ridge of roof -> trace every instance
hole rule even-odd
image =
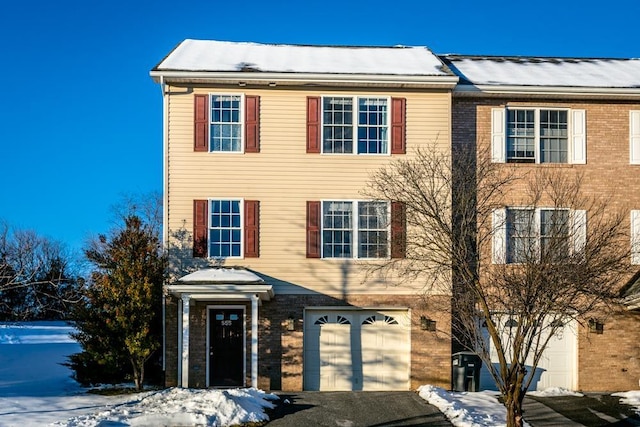
[[[500,62],[539,62],[543,63],[550,62],[556,62],[560,63],[564,62],[575,63],[601,61],[633,61],[640,60],[640,58],[601,57],[573,57],[551,56],[536,56],[514,55],[480,55],[474,54],[470,55],[462,54],[437,54],[441,59],[460,60],[460,59],[485,60]]]

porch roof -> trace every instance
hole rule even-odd
[[[180,297],[187,294],[191,299],[250,299],[252,295],[257,295],[261,301],[269,301],[274,295],[273,286],[264,282],[262,278],[250,271],[242,268],[209,268],[196,271],[181,278],[174,284],[165,287],[170,294]]]

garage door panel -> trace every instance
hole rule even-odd
[[[559,387],[571,390],[575,389],[576,377],[577,349],[577,337],[574,325],[575,324],[571,323],[564,326],[563,330],[549,341],[548,345],[540,360],[537,368],[535,372],[530,372],[533,378],[529,391],[540,390],[551,387]],[[487,368],[483,365],[481,373],[481,388],[488,390],[496,390],[497,388]],[[492,343],[490,354],[493,366],[497,366],[498,360],[497,353]],[[528,359],[529,371],[532,364],[532,354]],[[503,342],[507,341],[506,333]]]
[[[310,310],[305,320],[304,353],[304,387],[308,390],[407,390],[409,386],[410,354],[410,326],[408,311],[393,311],[389,313],[370,310],[330,311],[320,311]]]

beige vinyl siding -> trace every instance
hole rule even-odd
[[[179,89],[173,91],[169,101],[168,164],[168,218],[169,232],[184,226],[192,233],[193,199],[240,198],[260,201],[260,258],[226,260],[226,265],[242,265],[274,278],[277,282],[275,291],[292,293],[314,291],[339,295],[350,293],[408,293],[412,288],[379,281],[363,283],[363,276],[359,271],[361,262],[341,259],[306,259],[306,200],[363,199],[362,191],[372,173],[397,158],[407,158],[418,145],[432,145],[435,140],[441,149],[450,151],[450,94],[446,92],[422,93],[353,91],[345,92],[290,90],[285,89],[233,91],[227,88],[218,90],[196,88],[195,93],[240,93],[260,95],[260,153],[205,153],[193,151],[193,93],[182,93]],[[406,126],[407,155],[362,155],[306,154],[306,96],[343,94],[401,97],[407,98]]]

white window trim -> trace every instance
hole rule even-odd
[[[244,198],[218,198],[209,198],[208,201],[207,211],[208,215],[207,222],[208,227],[207,230],[207,252],[208,258],[217,259],[244,259],[244,235],[245,231],[244,216]],[[240,217],[240,256],[217,257],[212,255],[210,250],[211,246],[210,232],[212,228],[211,219],[212,215],[211,204],[212,201],[239,201]]]
[[[569,248],[572,254],[580,253],[583,250],[586,243],[586,238],[587,216],[585,210],[577,210],[568,208],[546,207],[509,206],[504,208],[493,210],[493,236],[492,259],[492,264],[508,264],[515,265],[520,264],[515,262],[509,262],[509,242],[507,218],[507,214],[509,210],[534,210],[534,229],[536,232],[536,245],[539,245],[541,240],[540,233],[540,211],[557,210],[569,211],[569,237],[571,240]]]
[[[320,144],[321,154],[326,155],[330,155],[343,156],[347,155],[370,156],[391,156],[391,133],[392,135],[391,122],[392,108],[390,96],[362,95],[327,94],[321,96],[320,104]],[[355,108],[352,113],[353,115],[352,125],[353,131],[352,152],[338,153],[324,151],[324,102],[325,98],[352,98]],[[359,123],[358,119],[359,111],[359,107],[358,100],[363,98],[368,99],[385,99],[387,103],[387,121],[386,125],[387,131],[387,151],[384,153],[358,153],[358,129]]]
[[[586,164],[586,110],[558,107],[518,106],[508,107],[494,108],[491,111],[491,130],[492,162],[497,163],[504,163],[509,162],[507,155],[507,111],[512,110],[534,110],[534,115],[535,151],[534,162],[527,164],[554,164],[558,165],[567,164]],[[540,110],[550,111],[567,111],[567,163],[540,163]]]
[[[391,255],[391,204],[389,201],[373,200],[347,199],[326,199],[321,200],[320,215],[320,234],[321,256],[322,259],[335,259],[339,260],[344,259],[373,260],[390,259]],[[362,202],[383,202],[387,204],[387,224],[386,228],[387,232],[387,256],[383,258],[367,258],[358,256],[359,243],[358,234],[360,230],[358,226],[358,204]],[[331,257],[325,256],[324,251],[324,204],[332,202],[348,202],[352,203],[352,219],[351,230],[353,234],[351,247],[352,253],[352,257]]]
[[[631,264],[636,265],[640,265],[640,210],[631,210],[630,214],[630,218],[631,252]]]
[[[630,159],[630,164],[636,165],[640,165],[640,110],[630,110],[629,135]]]
[[[208,147],[208,152],[222,155],[227,154],[243,154],[245,150],[245,93],[239,93],[215,92],[210,92],[208,95],[209,99],[208,100],[209,105],[207,114],[209,130],[209,140],[207,141]],[[213,151],[211,148],[211,125],[213,124],[211,111],[212,111],[213,96],[240,96],[239,117],[240,119],[238,123],[240,126],[240,150],[236,151]]]

